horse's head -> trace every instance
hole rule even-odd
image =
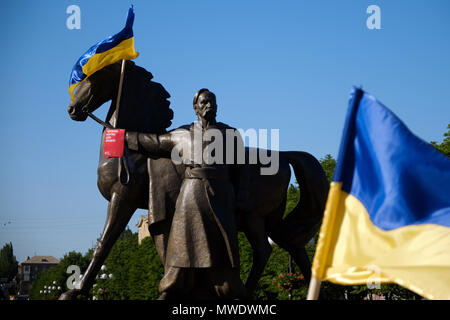
[[[151,132],[155,133],[164,132],[171,124],[173,117],[173,112],[170,106],[168,99],[170,95],[161,84],[152,81],[153,75],[143,68],[138,66],[132,61],[127,61],[126,64],[120,106],[119,119],[115,119],[115,108],[120,78],[121,60],[98,71],[79,84],[74,93],[74,98],[67,109],[71,119],[78,121],[85,121],[89,113],[94,111],[107,101],[113,100],[107,116],[106,123],[114,118],[115,126],[125,129],[142,132]]]
[[[78,85],[74,93],[74,98],[69,105],[68,112],[72,120],[79,121],[84,121],[87,117],[87,112],[93,112],[104,103],[115,98],[114,95],[117,95],[117,91],[120,73],[120,68],[119,63],[115,63],[104,68],[98,71],[82,82]]]

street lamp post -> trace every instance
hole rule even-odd
[[[292,256],[289,254],[288,266],[287,271],[288,273],[293,274],[293,269],[292,260]],[[288,293],[288,296],[289,300],[292,300],[292,291],[291,289]]]
[[[97,290],[97,293],[100,293],[103,301],[105,299],[106,287],[105,289],[106,280],[115,278],[114,277],[114,275],[112,273],[108,274],[106,273],[106,269],[107,269],[105,265],[102,265],[101,270],[103,272],[99,275],[97,275],[97,278],[101,279],[101,288]],[[93,299],[95,300],[97,299],[97,295],[95,293]]]
[[[62,289],[61,286],[58,286],[56,281],[51,281],[53,282],[49,285],[44,285],[43,289],[38,292],[42,295],[43,295],[43,299],[50,299],[54,297],[55,296],[59,296],[60,293]]]

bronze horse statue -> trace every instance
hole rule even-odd
[[[253,252],[253,263],[245,284],[248,294],[253,292],[270,256],[272,248],[268,241],[268,236],[278,245],[289,252],[306,279],[309,280],[311,275],[311,265],[305,250],[305,245],[319,229],[322,220],[328,189],[326,176],[319,162],[311,155],[305,152],[294,151],[290,152],[279,152],[279,171],[273,175],[261,175],[260,170],[263,165],[259,162],[250,165],[249,207],[252,213],[238,213],[239,229],[244,232],[251,245]],[[81,281],[79,289],[72,289],[62,294],[60,299],[75,299],[80,294],[87,294],[94,283],[96,276],[114,244],[127,225],[136,209],[149,209],[149,229],[162,262],[164,264],[167,241],[175,206],[185,169],[183,165],[176,165],[168,158],[148,158],[127,148],[124,159],[103,157],[104,132],[103,131],[98,169],[98,187],[101,193],[109,202],[106,221],[102,235],[94,251],[92,259]],[[171,124],[174,112],[170,109],[169,94],[161,84],[152,81],[153,74],[127,60],[119,115],[115,110],[120,72],[120,62],[108,66],[98,71],[80,84],[68,109],[71,119],[78,121],[86,120],[88,113],[92,112],[108,101],[112,101],[105,122],[109,125],[131,131],[150,133],[164,133]],[[291,173],[289,165],[293,167],[294,173],[300,187],[300,201],[292,211],[283,219],[286,203],[287,189],[290,183]]]

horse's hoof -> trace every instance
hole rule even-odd
[[[67,291],[60,295],[61,296],[57,299],[60,300],[77,300],[77,297],[80,293],[80,291],[75,289],[70,289],[72,290]]]
[[[169,296],[167,292],[163,292],[157,299],[158,300],[168,300]]]
[[[162,292],[160,296],[156,299],[159,300],[177,300],[178,295],[174,294],[176,293],[170,292]]]

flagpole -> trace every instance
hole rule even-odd
[[[124,75],[126,60],[122,58],[121,71],[119,83],[118,94],[116,102],[116,106],[115,113],[116,117],[115,118],[115,122],[114,126],[116,129],[118,124],[119,110],[121,97],[122,91],[122,87],[123,83]]]
[[[318,279],[314,277],[312,277],[310,281],[307,297],[307,300],[318,300],[318,298],[320,291],[321,284],[321,280]]]
[[[128,164],[126,158],[127,146],[125,142],[124,149],[124,155],[119,159],[118,166],[118,174],[119,180],[122,185],[125,185],[129,183],[130,179],[130,174]],[[119,84],[117,100],[116,99],[115,119],[114,128],[118,128],[119,111],[122,91],[123,83],[125,68],[126,60],[122,58],[121,70]],[[126,169],[125,170],[126,178],[125,176],[125,181],[122,181],[122,168]]]

